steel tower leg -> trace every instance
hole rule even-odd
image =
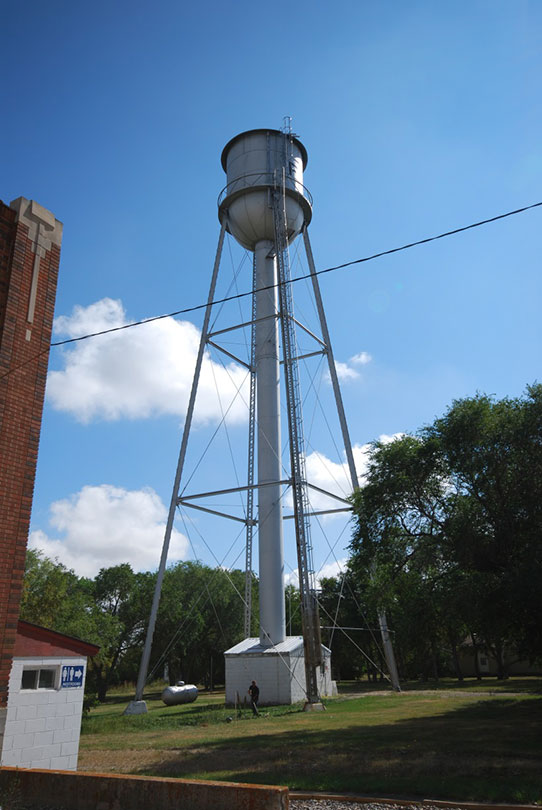
[[[392,685],[394,690],[400,692],[401,690],[395,658],[392,643],[389,634],[385,610],[381,610],[378,614],[379,625],[380,627],[385,656]]]
[[[153,638],[160,598],[162,584],[165,572],[170,541],[179,494],[180,483],[182,474],[199,381],[200,373],[207,341],[207,337],[224,239],[226,226],[226,218],[224,216],[220,232],[207,304],[205,312],[195,369],[184,428],[164,538],[145,642],[138,675],[135,698],[125,710],[125,714],[142,713],[146,712],[146,706],[142,703],[144,687],[146,682]]]
[[[334,359],[328,327],[319,286],[318,277],[316,273],[312,250],[308,234],[308,229],[303,227],[303,236],[316,305],[319,318],[322,337],[326,347],[325,351],[327,358],[330,377],[340,424],[347,461],[353,489],[357,489],[359,485],[348,427]]]
[[[348,427],[337,374],[331,342],[314,262],[312,250],[307,230],[304,226],[303,235],[305,247],[321,329],[323,339],[326,346],[326,352],[331,382],[343,438],[346,456],[353,490],[357,489],[359,485]],[[379,611],[378,617],[385,657],[393,689],[397,691],[401,691],[393,648],[389,634],[385,611]]]

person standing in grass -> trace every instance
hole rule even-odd
[[[257,706],[259,698],[259,688],[254,680],[253,680],[248,690],[248,692],[251,698],[251,705],[254,717],[259,715]]]

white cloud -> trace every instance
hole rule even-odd
[[[64,370],[49,372],[47,390],[48,398],[54,408],[69,413],[81,422],[86,423],[96,419],[115,420],[123,418],[137,419],[166,414],[185,417],[201,333],[193,324],[168,317],[148,324],[79,342],[63,352]],[[243,421],[247,415],[246,371],[234,363],[223,365],[213,361],[207,353],[202,366],[195,417],[196,424],[219,420],[227,410],[227,421]],[[55,333],[69,338],[127,324],[127,318],[121,301],[105,298],[86,307],[76,306],[71,315],[58,317],[55,321]],[[241,395],[236,395],[241,387]]]
[[[299,582],[298,569],[296,568],[291,571],[284,574],[284,583],[285,587],[292,585],[299,588]]]
[[[334,461],[328,458],[322,453],[315,451],[306,456],[306,464],[307,480],[318,487],[341,497],[346,498],[352,491],[352,485],[348,465],[345,459],[341,462]],[[371,444],[357,444],[352,447],[356,471],[360,486],[364,484],[370,459],[371,449]],[[312,508],[316,510],[333,509],[341,508],[341,503],[335,499],[309,488],[309,497]],[[378,440],[385,444],[401,437],[403,433],[397,433],[392,435],[382,434]],[[291,505],[291,498],[285,502]]]
[[[154,570],[158,565],[164,534],[167,510],[160,498],[151,488],[130,491],[107,484],[96,486],[86,486],[69,498],[56,501],[50,506],[50,524],[56,535],[39,530],[30,532],[29,547],[42,550],[49,558],[57,558],[69,568],[73,568],[79,575],[94,576],[100,568],[127,562],[136,570]],[[346,462],[336,462],[316,451],[305,458],[308,481],[321,488],[344,498],[352,491]],[[370,457],[371,445],[365,444],[352,447],[360,484],[364,482]],[[185,536],[173,529],[168,560],[172,562],[187,557],[188,542]],[[341,508],[341,503],[328,495],[309,489],[311,507],[316,510]],[[335,562],[324,566],[318,576],[335,576]],[[398,433],[391,435],[382,434],[378,440],[388,444],[404,434]],[[286,585],[290,582],[297,583],[297,572],[285,576]],[[291,496],[284,503],[291,508]]]
[[[342,498],[346,498],[352,490],[347,464],[334,461],[315,450],[306,457],[306,466],[307,480],[312,484],[320,488],[333,493]],[[309,497],[312,508],[318,510],[343,508],[344,504],[309,487]]]
[[[357,444],[352,447],[354,459],[360,487],[363,486],[365,482],[371,455],[372,449],[371,443],[367,443],[363,445]],[[387,444],[399,438],[404,434],[401,433],[397,433],[390,435],[386,434],[382,434],[378,437],[378,441],[384,444]]]
[[[339,381],[346,383],[360,377],[359,372],[351,365],[358,366],[366,365],[371,362],[372,358],[368,352],[363,351],[351,357],[347,363],[336,361],[335,365]],[[328,372],[327,379],[329,383],[329,373]]]
[[[54,502],[50,508],[50,525],[60,536],[51,537],[41,530],[30,532],[29,546],[43,551],[47,557],[56,558],[69,568],[73,568],[78,575],[93,577],[102,568],[127,562],[136,570],[154,570],[158,566],[164,535],[167,511],[159,496],[150,488],[131,491],[104,484],[99,486],[85,486],[72,497]],[[181,533],[173,529],[168,558],[172,562],[186,557],[188,541]]]
[[[341,559],[322,565],[320,569],[315,572],[315,577],[317,586],[321,579],[326,578],[336,577],[344,571],[347,562],[347,558],[341,558]],[[299,577],[298,570],[297,568],[285,575],[285,585],[294,585],[296,588],[299,587]]]
[[[347,562],[347,558],[343,558],[338,560],[334,560],[333,562],[324,564],[319,570],[316,575],[318,580],[319,581],[324,578],[338,577],[344,570]]]
[[[367,352],[363,351],[355,355],[350,358],[350,362],[356,365],[366,365],[372,361],[372,356]]]
[[[347,363],[336,361],[335,365],[339,381],[343,382],[347,382],[351,380],[355,379],[359,377],[359,373],[354,369],[350,367]]]

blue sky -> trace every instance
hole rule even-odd
[[[542,200],[541,104],[539,86],[542,73],[541,6],[535,2],[333,2],[194,4],[156,0],[82,3],[32,0],[4,8],[0,35],[4,67],[1,196],[7,202],[21,195],[38,200],[64,222],[55,339],[200,304],[206,299],[218,234],[216,199],[225,181],[219,158],[226,141],[245,129],[280,126],[288,114],[310,157],[304,181],[315,199],[311,235],[317,268],[334,265]],[[353,443],[361,447],[381,436],[414,430],[441,414],[453,399],[482,392],[515,397],[540,376],[540,208],[518,216],[405,252],[322,276],[321,285],[337,361],[345,364],[343,392]],[[84,574],[126,559],[136,568],[153,568],[158,562],[165,507],[169,500],[200,317],[127,331],[120,341],[100,337],[74,350],[52,349],[34,504],[31,542]],[[195,460],[220,416],[211,396],[215,371],[227,389],[233,371],[212,365],[193,446]],[[187,544],[179,522],[173,555],[222,561],[229,544],[214,524],[208,549],[194,528],[193,545]],[[344,557],[349,528],[330,520],[325,531],[336,545],[332,556],[325,540],[314,535],[316,568]],[[309,449],[316,473],[320,456],[333,471],[333,443],[314,425]],[[227,439],[223,439],[201,481],[228,480]],[[230,443],[242,449],[243,418],[231,418]],[[225,252],[230,274],[244,259],[233,243]],[[290,571],[296,565],[291,542],[285,551]],[[238,279],[240,291],[250,286],[248,273]],[[329,387],[321,380],[322,398],[329,403]]]

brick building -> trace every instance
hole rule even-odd
[[[20,600],[33,493],[56,291],[62,233],[62,225],[52,213],[33,201],[19,197],[8,206],[0,201],[0,751],[7,709],[8,686],[17,632]]]

